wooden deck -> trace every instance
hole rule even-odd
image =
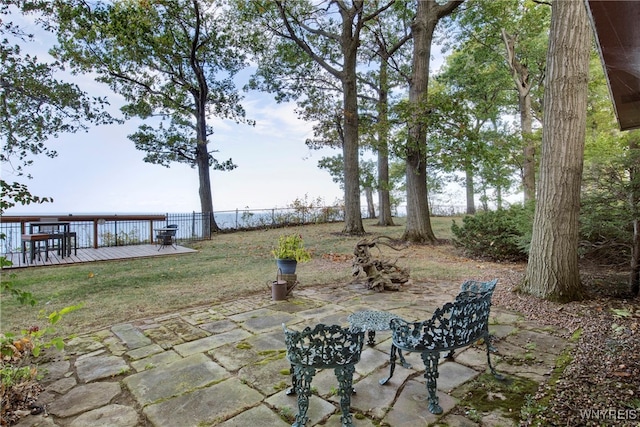
[[[183,254],[197,252],[196,250],[180,246],[176,248],[169,246],[161,248],[155,245],[132,245],[128,246],[107,247],[95,249],[91,248],[77,250],[77,256],[73,253],[69,256],[63,258],[54,251],[50,251],[48,260],[46,262],[43,255],[40,260],[37,255],[34,263],[29,263],[28,254],[26,259],[27,263],[23,263],[22,258],[22,253],[13,253],[3,255],[14,264],[9,267],[4,267],[3,269],[23,268],[30,267],[60,265],[82,263],[99,261],[116,260]]]

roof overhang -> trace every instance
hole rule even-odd
[[[585,0],[598,47],[605,71],[618,122],[621,130],[640,128],[640,1],[634,0]]]

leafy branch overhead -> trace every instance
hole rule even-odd
[[[95,72],[98,81],[108,84],[111,89],[123,97],[126,103],[121,109],[127,119],[137,117],[145,121],[130,137],[136,148],[146,152],[145,161],[165,166],[173,162],[185,163],[199,169],[201,212],[213,212],[210,176],[210,168],[230,170],[236,167],[231,160],[216,160],[208,146],[213,133],[212,118],[253,125],[253,121],[246,118],[240,95],[234,83],[234,76],[247,65],[244,52],[239,48],[241,34],[234,30],[223,4],[194,0],[177,0],[166,2],[86,2],[78,0],[60,3],[56,11],[59,24],[58,40],[60,45],[52,52],[58,59],[70,64],[77,72]],[[212,218],[212,231],[219,229]]]
[[[40,62],[37,57],[24,53],[18,44],[12,45],[9,38],[3,38],[0,44],[0,54],[3,59],[3,65],[0,69],[0,112],[3,118],[0,122],[0,135],[4,141],[0,155],[0,161],[6,163],[17,157],[18,163],[12,163],[19,173],[23,173],[24,167],[32,164],[34,156],[42,154],[54,158],[57,154],[55,150],[45,145],[46,141],[63,133],[71,133],[88,129],[88,124],[103,124],[112,123],[113,119],[104,109],[107,104],[107,99],[87,96],[77,85],[58,80],[54,75],[63,68],[59,62],[48,63]],[[25,35],[19,38],[30,40],[29,36]]]
[[[24,13],[49,4],[6,0],[0,6],[0,37],[0,55],[2,62],[0,69],[0,138],[3,142],[0,154],[0,163],[7,168],[5,174],[10,170],[17,176],[26,176],[31,178],[27,171],[37,156],[42,155],[52,158],[57,156],[57,152],[48,142],[51,138],[56,138],[63,134],[87,130],[90,123],[94,125],[108,124],[117,121],[106,110],[108,103],[105,98],[89,96],[75,84],[63,81],[58,77],[64,69],[61,63],[56,61],[43,61],[36,56],[27,52],[34,41],[33,35],[26,33],[22,27],[11,21],[11,13],[20,7]],[[24,204],[50,202],[51,198],[32,195],[24,182],[7,182],[3,178],[0,182],[2,189],[2,197],[0,207],[0,214],[17,203]]]

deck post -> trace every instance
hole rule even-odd
[[[97,249],[98,247],[98,218],[94,218],[93,221],[93,245],[94,249]]]

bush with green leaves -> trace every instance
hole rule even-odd
[[[42,354],[43,350],[54,347],[61,351],[64,347],[64,342],[62,337],[56,335],[55,325],[67,314],[80,308],[82,305],[74,305],[47,314],[41,309],[39,318],[46,318],[47,325],[43,328],[34,325],[20,332],[0,331],[0,387],[2,398],[0,402],[0,425],[12,425],[20,419],[20,412],[36,399],[40,389],[37,385],[38,377],[38,359]],[[15,286],[12,280],[16,274],[5,275],[0,286],[0,293],[2,297],[11,296],[17,299],[21,305],[35,306],[37,302],[33,295]],[[0,257],[0,266],[11,266],[12,262],[4,257]],[[5,238],[0,234],[0,240]]]
[[[582,186],[582,192],[580,216],[580,256],[596,264],[618,267],[625,267],[629,266],[633,244],[633,221],[640,215],[640,204],[637,196],[640,192],[640,176],[633,175],[630,170],[640,164],[640,148],[633,153],[629,152],[626,157],[608,158],[603,155],[597,162],[593,160],[585,169]]]
[[[580,245],[579,250],[581,258],[586,259],[601,265],[626,267],[630,264],[633,231],[632,220],[632,214],[627,204],[604,199],[588,194],[582,201],[580,224]]]
[[[454,235],[453,243],[457,246],[462,247],[468,256],[497,261],[521,261],[527,259],[533,220],[533,206],[514,205],[507,209],[480,212],[473,216],[464,216],[461,227],[454,221],[451,228]]]

